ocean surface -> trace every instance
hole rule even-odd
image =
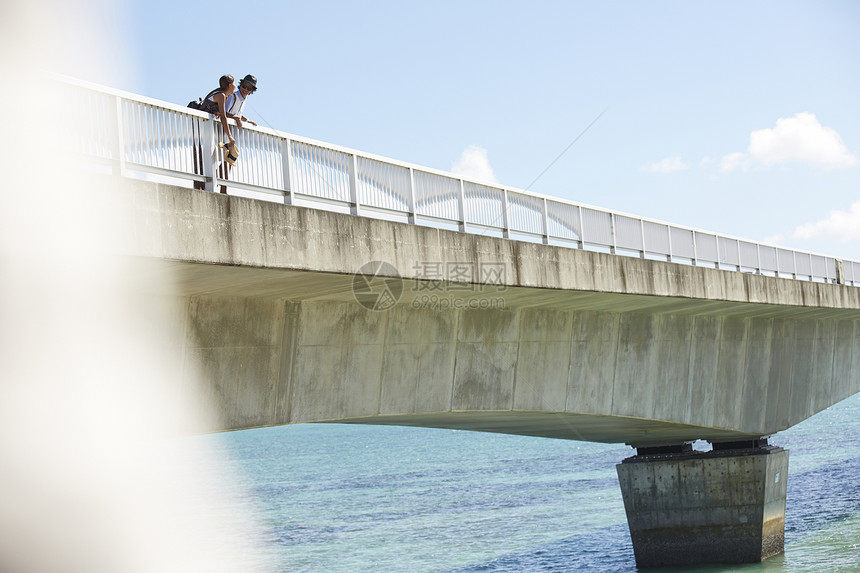
[[[331,424],[308,424],[234,432],[195,438],[233,461],[247,505],[255,510],[262,529],[262,547],[250,558],[249,569],[279,572],[447,572],[451,573],[568,571],[637,572],[614,465],[635,452],[626,446],[448,430]],[[760,564],[652,569],[648,571],[745,572],[860,572],[860,395],[856,395],[772,438],[769,443],[790,449],[785,553]]]

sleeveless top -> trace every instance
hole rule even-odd
[[[241,117],[246,100],[242,96],[238,88],[234,93],[228,96],[225,104],[226,114]]]
[[[220,93],[224,92],[219,88],[209,93],[204,100],[201,105],[201,110],[208,113],[213,114],[218,114],[219,111],[217,102],[212,99],[214,95]]]

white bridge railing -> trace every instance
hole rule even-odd
[[[210,115],[184,107],[63,77],[57,86],[70,113],[65,118],[69,149],[75,149],[114,172],[128,177],[147,177],[188,185],[195,181],[214,191],[222,184],[260,198],[339,211],[559,245],[765,275],[860,286],[860,262],[787,249],[629,215],[498,185],[478,182],[447,173],[264,128],[233,128],[241,156],[225,182],[217,177],[222,158],[217,142],[223,128]]]

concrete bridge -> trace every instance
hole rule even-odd
[[[232,191],[263,194],[279,203],[211,193],[219,187],[218,125],[202,112],[73,81],[61,84],[64,101],[83,112],[67,116],[73,146],[113,174],[155,177],[187,187],[109,177],[109,184],[123,200],[132,254],[146,269],[137,287],[144,296],[171,297],[179,310],[168,320],[186,334],[175,346],[187,371],[202,371],[218,421],[206,430],[215,431],[304,422],[336,422],[439,427],[630,444],[637,452],[617,467],[638,565],[758,561],[782,551],[788,453],[766,439],[860,390],[860,264],[676,226],[459,177],[269,130],[237,130],[242,156],[228,183]],[[168,290],[146,290],[146,276],[167,278]],[[712,442],[713,451],[696,453],[689,444],[698,438]],[[202,183],[208,191],[188,190],[190,182]]]
[[[204,371],[221,422],[213,431],[305,422],[337,422],[453,428],[604,442],[626,442],[639,452],[617,467],[639,566],[708,561],[756,561],[782,551],[788,452],[768,445],[766,439],[860,390],[860,289],[851,286],[776,278],[481,236],[160,185],[125,181],[131,200],[129,227],[134,232],[135,255],[146,259],[150,271],[170,278],[184,310],[178,318],[187,336],[183,356]],[[699,438],[714,442],[713,452],[694,453],[688,443]]]

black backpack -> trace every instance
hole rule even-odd
[[[204,98],[196,100],[192,100],[187,107],[207,113],[214,114],[218,114],[218,105],[216,102],[209,100],[209,97],[216,93],[223,91],[219,88],[208,93]]]

